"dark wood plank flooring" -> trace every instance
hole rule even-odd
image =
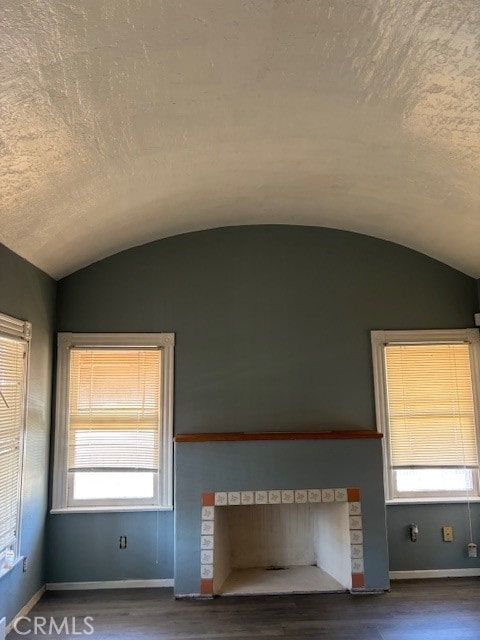
[[[217,598],[213,600],[174,600],[171,589],[153,589],[47,592],[29,614],[32,623],[23,622],[18,628],[21,633],[11,632],[7,639],[47,637],[40,630],[34,635],[33,620],[36,615],[45,618],[47,622],[43,630],[48,632],[48,622],[53,615],[58,628],[65,616],[70,627],[58,635],[55,630],[48,637],[72,638],[72,616],[76,619],[75,633],[77,637],[90,637],[96,640],[142,639],[163,640],[264,640],[280,638],[296,640],[480,640],[480,578],[454,579],[394,582],[390,593],[371,595],[328,594]],[[81,633],[92,630],[82,623],[85,616],[92,616],[93,633],[88,636]]]

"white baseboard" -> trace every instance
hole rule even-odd
[[[80,582],[70,582],[48,583],[45,585],[47,591],[72,590],[86,590],[109,589],[144,588],[173,587],[174,582],[173,579],[158,579],[136,580],[129,579],[125,580],[100,581]]]
[[[429,570],[396,571],[390,571],[389,574],[390,580],[421,579],[439,578],[460,577],[473,577],[480,576],[480,568],[464,568],[462,569],[451,569]]]
[[[0,640],[5,640],[6,630],[6,621],[5,617],[4,617],[0,619]]]
[[[12,630],[14,622],[17,618],[27,616],[28,613],[33,607],[41,598],[45,591],[45,586],[42,586],[30,599],[26,604],[16,615],[13,619],[7,626],[5,636]],[[0,638],[2,637],[0,634]]]

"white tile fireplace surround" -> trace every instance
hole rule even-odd
[[[353,432],[332,432],[195,434],[175,436],[175,558],[174,591],[176,597],[212,597],[216,596],[305,592],[375,592],[389,590],[381,436],[373,431]]]
[[[345,591],[364,588],[363,538],[360,493],[358,488],[319,488],[306,490],[262,490],[206,493],[202,494],[201,555],[201,595],[226,595]]]

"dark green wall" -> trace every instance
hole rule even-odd
[[[127,251],[102,261],[59,282],[58,328],[62,331],[176,331],[175,431],[180,432],[250,429],[284,429],[356,427],[375,428],[370,349],[370,330],[471,326],[476,305],[475,281],[433,260],[399,246],[360,235],[325,229],[298,227],[266,226],[221,229],[174,237]]]
[[[21,564],[0,579],[0,619],[4,616],[9,622],[44,583],[45,518],[47,509],[48,459],[50,419],[52,340],[54,329],[54,319],[56,283],[45,274],[0,244],[0,312],[32,322],[28,400],[28,406],[23,489],[23,511],[20,552],[28,558],[28,570],[23,574]]]
[[[161,240],[109,257],[60,281],[58,291],[58,327],[59,331],[111,332],[172,331],[176,333],[175,382],[175,429],[177,433],[240,430],[375,428],[370,339],[371,329],[423,329],[473,326],[473,315],[478,306],[476,281],[430,258],[397,245],[353,233],[320,228],[274,226],[223,228]],[[114,579],[120,572],[110,556],[90,545],[98,536],[116,546],[121,531],[114,515],[81,520],[90,531],[83,548],[78,546],[78,516],[67,521],[61,514],[50,519],[50,581]],[[172,577],[170,514],[159,514],[157,544],[147,538],[136,572],[151,576],[151,563],[161,554],[154,577]],[[414,554],[412,545],[396,535],[396,530],[410,522],[415,514],[410,507],[395,507],[395,520],[389,516],[391,545],[396,545],[396,569],[426,568],[427,560]],[[432,526],[448,524],[449,506],[435,506],[430,509]],[[139,541],[150,516],[133,514]],[[466,566],[463,546],[447,559],[456,566]],[[444,559],[442,543],[435,546],[437,558]],[[80,552],[90,561],[71,560]],[[124,577],[129,577],[129,561],[125,558]]]
[[[442,569],[457,568],[480,569],[480,560],[467,558],[467,545],[470,541],[467,504],[463,503],[446,505],[428,504],[420,504],[405,506],[393,505],[387,506],[387,518],[390,565],[390,571],[398,571],[416,569]],[[473,541],[480,545],[480,509],[477,502],[471,506]],[[445,524],[453,526],[454,542],[442,542],[442,528]],[[417,524],[419,529],[419,535],[416,544],[409,540],[411,522]]]

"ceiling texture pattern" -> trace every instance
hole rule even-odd
[[[393,241],[421,251],[475,277],[480,277],[480,2],[472,0],[3,0],[0,9],[0,242],[57,278],[119,250],[178,233],[226,225],[255,224],[302,224],[346,229]]]

